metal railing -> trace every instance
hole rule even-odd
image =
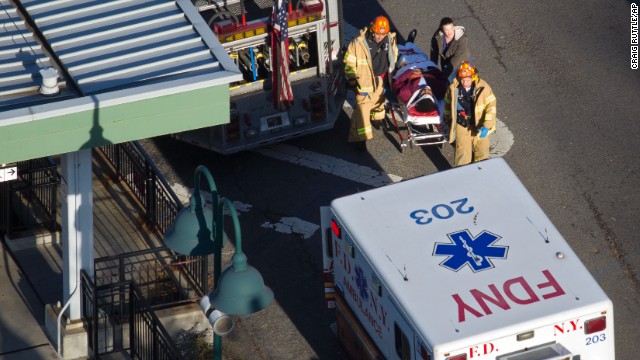
[[[177,214],[183,207],[178,198],[159,171],[149,156],[138,142],[125,143],[105,146],[95,149],[101,152],[110,163],[117,177],[127,185],[130,191],[143,208],[145,219],[148,225],[160,235],[170,228]]]
[[[131,357],[145,359],[174,359],[173,351],[166,348],[174,346],[168,339],[159,322],[155,323],[152,310],[198,301],[207,291],[209,280],[209,265],[211,256],[196,257],[179,255],[164,247],[150,249],[96,259],[94,271],[95,284],[92,289],[83,287],[83,316],[94,325],[86,325],[91,331],[90,347],[95,354],[129,348]],[[110,166],[112,173],[107,175],[119,180],[128,188],[127,192],[139,206],[148,229],[161,236],[172,226],[177,214],[184,207],[143,148],[137,141],[95,148],[97,152]],[[130,319],[129,325],[122,319]],[[85,312],[84,303],[89,304]]]
[[[177,255],[165,247],[160,247],[95,259],[94,277],[97,286],[102,286],[129,281],[134,281],[151,306],[155,308],[160,308],[195,302],[199,300],[205,292],[208,279],[208,264],[211,256],[189,256]]]
[[[130,300],[130,312],[132,315],[130,319],[130,353],[132,358],[137,359],[169,360],[170,359],[182,359],[181,355],[170,337],[155,314],[137,289],[135,283],[131,283]]]
[[[53,232],[57,227],[57,197],[60,180],[56,165],[50,158],[41,158],[16,163],[19,177],[15,180],[0,183],[0,231],[9,236],[13,233],[45,227]]]
[[[86,273],[82,270],[82,317],[88,332],[88,342],[90,354],[93,358],[98,359],[100,355],[128,350],[131,358],[156,360],[183,359],[171,338],[134,281],[128,281],[98,286],[94,284]]]
[[[97,346],[98,342],[97,338],[98,310],[98,306],[95,305],[96,293],[96,287],[83,269],[81,272],[81,317],[87,331],[88,337],[89,354],[92,354],[96,359],[98,348]],[[60,341],[60,337],[58,337],[58,341]]]
[[[161,236],[172,226],[177,214],[183,207],[177,196],[161,174],[147,153],[138,142],[125,143],[95,148],[109,163],[113,171],[112,176],[122,181],[128,188],[130,193],[141,207],[148,227],[154,230],[157,235]],[[141,252],[120,255],[96,260],[96,270],[100,269],[100,263],[109,261],[112,265],[103,265],[113,269],[117,261],[117,281],[129,280],[129,274],[135,271],[135,266],[139,269],[156,268],[172,263],[175,269],[178,263],[180,269],[189,280],[189,284],[201,295],[207,292],[209,281],[207,265],[211,263],[208,257],[195,257],[178,255],[165,248],[160,248]],[[152,258],[151,253],[158,256],[158,261],[163,261],[165,265],[151,265],[148,261]],[[168,304],[173,304],[181,302],[187,299],[170,300]],[[144,266],[139,256],[145,256],[148,260]],[[103,279],[102,274],[96,273],[97,279]],[[179,281],[180,286],[184,286],[185,282]],[[167,251],[163,256],[160,249]],[[167,274],[167,271],[162,271],[158,274]],[[145,287],[143,283],[138,282],[139,286]],[[151,276],[148,281],[153,281]]]

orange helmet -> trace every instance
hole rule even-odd
[[[375,33],[381,34],[385,34],[389,33],[390,29],[389,28],[389,23],[388,19],[384,16],[379,16],[374,19],[372,24],[371,27],[371,31]]]
[[[477,74],[476,68],[471,64],[467,61],[463,61],[461,64],[457,74],[459,78],[470,77],[472,77]]]

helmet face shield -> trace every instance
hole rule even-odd
[[[371,31],[378,34],[384,34],[382,35],[389,33],[390,29],[389,28],[389,22],[387,18],[383,16],[379,16],[374,19],[372,24],[371,27]]]
[[[466,69],[460,69],[458,73],[458,77],[462,78],[465,77],[472,77],[474,74],[474,72],[470,70]]]

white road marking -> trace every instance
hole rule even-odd
[[[278,144],[260,148],[253,151],[263,155],[321,171],[347,179],[369,185],[374,187],[378,187],[401,181],[402,177],[386,173],[330,156],[317,153],[294,146],[283,144]],[[279,232],[300,234],[307,240],[320,226],[292,217],[283,217],[279,223],[264,222],[261,227],[271,228]],[[514,141],[513,135],[502,121],[497,120],[496,131],[492,136],[491,157],[502,157],[511,147]],[[247,212],[252,205],[247,205]],[[350,106],[346,103],[345,107]]]
[[[373,169],[330,156],[313,152],[294,146],[283,144],[278,144],[260,148],[253,151],[263,155],[321,171],[350,180],[369,185],[374,187],[378,187],[401,181],[402,177]]]
[[[266,222],[260,226],[266,228],[270,228],[278,232],[288,234],[299,234],[305,239],[309,238],[319,229],[319,225],[314,224],[294,217],[284,217],[277,223]],[[189,199],[193,192],[193,189],[177,183],[171,184],[171,186],[181,203],[186,206],[189,204]],[[249,212],[253,206],[249,204],[242,203],[238,201],[232,201],[233,204],[237,211],[239,216],[243,213]],[[205,198],[205,208],[212,209],[211,192],[200,190],[201,195]],[[226,215],[228,213],[226,207],[224,211]]]
[[[189,198],[193,193],[193,189],[177,183],[175,183],[170,186],[176,194],[181,203],[186,207],[189,203]],[[238,201],[232,201],[232,203],[239,215],[244,212],[245,213],[251,210],[252,205],[242,203]],[[211,192],[200,190],[200,194],[204,197],[205,201],[205,207],[212,210]],[[224,214],[229,214],[225,206]]]
[[[321,227],[317,225],[294,217],[283,217],[279,223],[274,223],[266,222],[260,226],[267,228],[271,228],[278,232],[289,234],[298,234],[302,235],[304,239],[308,239]]]

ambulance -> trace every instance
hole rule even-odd
[[[615,358],[613,304],[504,160],[492,159],[336,199],[327,207],[321,207],[325,297],[326,303],[336,314],[336,333],[351,359],[454,360],[474,359],[519,360],[606,360]]]

